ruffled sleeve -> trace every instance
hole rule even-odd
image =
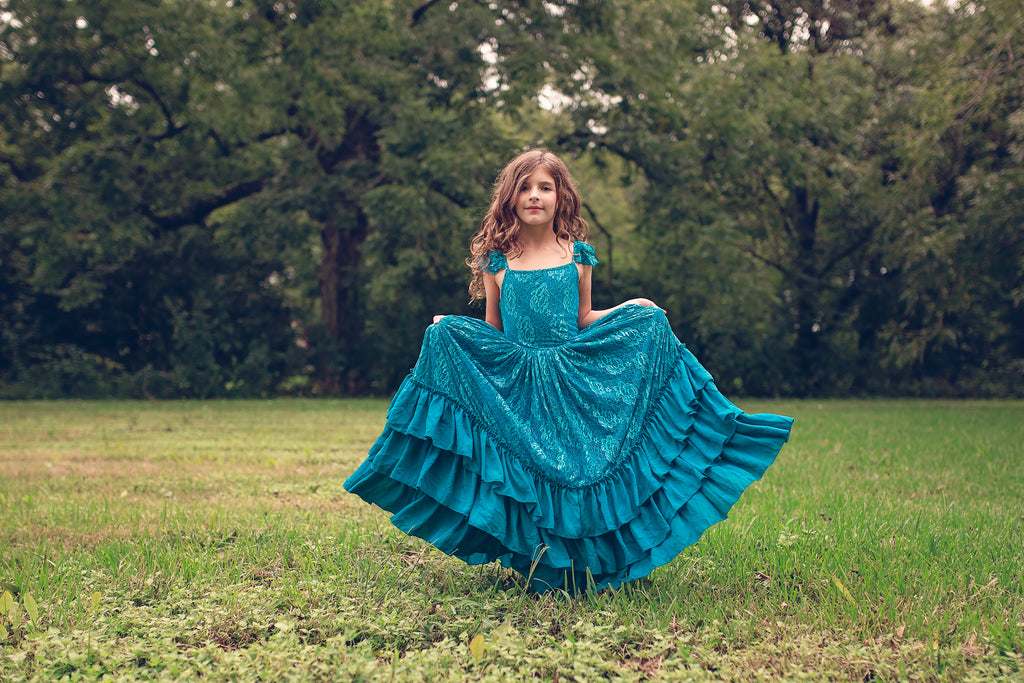
[[[574,242],[574,255],[573,259],[575,262],[585,266],[596,266],[599,262],[596,257],[594,248],[590,245],[581,241]]]
[[[507,260],[504,254],[494,251],[489,252],[488,261],[482,268],[485,272],[493,274],[507,268]]]

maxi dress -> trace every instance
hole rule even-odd
[[[793,419],[774,414],[745,414],[718,391],[710,374],[674,335],[662,309],[633,305],[620,306],[580,331],[578,327],[578,264],[597,265],[592,246],[576,241],[572,263],[538,270],[512,270],[501,253],[491,253],[485,271],[505,270],[500,299],[503,332],[476,318],[449,315],[427,328],[419,358],[390,403],[385,427],[366,459],[344,485],[347,490],[392,513],[393,525],[472,565],[498,561],[528,577],[533,588],[575,591],[611,587],[645,576],[697,541],[707,528],[724,519],[745,488],[763,475],[789,437]]]

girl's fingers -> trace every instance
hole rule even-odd
[[[633,299],[628,303],[634,303],[638,305],[657,308],[660,310],[664,311],[665,309],[659,307],[656,303],[649,299],[643,298],[636,298],[638,299]]]

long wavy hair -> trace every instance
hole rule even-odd
[[[500,172],[495,183],[490,204],[478,231],[470,241],[470,256],[466,261],[474,276],[469,288],[471,300],[484,299],[483,268],[488,265],[490,252],[498,252],[514,258],[522,253],[522,247],[518,240],[521,224],[515,210],[519,189],[530,175],[539,168],[547,171],[555,181],[558,200],[553,227],[555,235],[568,241],[586,241],[590,227],[580,214],[582,202],[574,180],[565,164],[550,150],[537,148],[526,151],[513,158]]]

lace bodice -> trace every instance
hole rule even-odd
[[[593,248],[584,242],[574,242],[573,261],[561,266],[531,270],[517,270],[509,268],[506,257],[498,252],[491,252],[485,271],[493,273],[506,270],[501,288],[500,310],[506,338],[526,346],[544,347],[560,345],[577,336],[579,301],[577,264],[592,266],[598,263]]]

